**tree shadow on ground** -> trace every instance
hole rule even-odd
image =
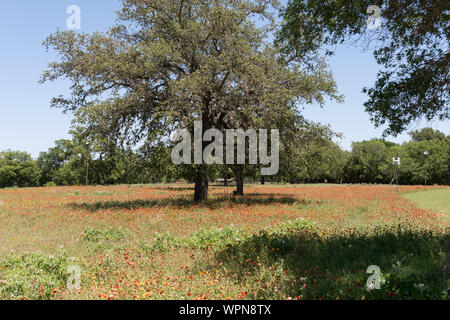
[[[284,299],[288,297],[307,299],[422,299],[448,299],[450,283],[444,267],[450,253],[450,234],[432,233],[428,231],[411,231],[402,226],[390,227],[377,227],[370,231],[343,230],[340,234],[325,238],[323,234],[305,229],[301,231],[286,230],[282,232],[272,233],[263,232],[214,252],[208,269],[212,272],[218,268],[229,275],[240,285],[248,288],[247,299]],[[383,282],[380,290],[367,290],[366,283],[369,276],[366,271],[370,265],[380,266]]]
[[[194,191],[194,187],[178,186],[157,186],[159,187],[155,187],[155,189],[169,191]]]
[[[199,208],[217,209],[223,207],[232,207],[240,205],[248,205],[246,206],[259,205],[286,204],[291,205],[295,204],[304,205],[309,205],[318,202],[311,200],[294,198],[289,196],[284,196],[269,194],[251,194],[240,197],[220,196],[215,196],[202,203],[195,203],[191,196],[175,197],[156,199],[115,200],[88,202],[72,202],[68,204],[72,209],[80,209],[92,212],[108,209],[132,209],[154,207],[165,207],[188,208],[194,207]]]
[[[194,191],[194,186],[180,186],[174,185],[172,186],[158,186],[154,188],[160,190],[173,191]],[[231,193],[237,184],[233,183],[232,183],[226,186],[224,184],[214,183],[210,183],[208,187],[210,189],[219,189],[226,190],[228,187],[230,190]],[[244,185],[244,189],[245,188],[251,187],[248,185]]]

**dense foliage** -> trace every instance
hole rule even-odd
[[[314,123],[309,123],[298,131],[298,136],[289,136],[289,139],[282,139],[280,150],[280,172],[274,177],[265,177],[266,181],[289,183],[315,183],[319,182],[342,183],[396,183],[395,174],[400,184],[435,184],[446,185],[450,184],[450,138],[441,132],[428,128],[417,131],[410,132],[411,140],[400,145],[380,139],[375,139],[353,143],[351,151],[343,151],[335,141],[336,134],[327,127]],[[117,184],[139,184],[164,182],[186,181],[193,182],[196,174],[189,165],[174,165],[170,157],[171,144],[146,144],[135,150],[116,148],[105,152],[99,144],[92,143],[87,150],[85,140],[80,138],[77,132],[72,132],[74,136],[72,140],[58,140],[52,148],[45,152],[41,152],[37,160],[33,160],[29,154],[21,152],[7,151],[0,153],[0,187],[22,187],[62,185],[82,185],[86,183],[86,159],[88,159],[88,184],[106,185]],[[210,169],[210,180],[235,178],[235,172],[226,166],[212,165]],[[244,178],[248,181],[260,181],[259,171],[247,164]],[[393,158],[400,158],[400,167],[392,162]]]
[[[278,43],[289,56],[314,57],[317,52],[325,49],[331,54],[337,44],[346,42],[368,50],[374,50],[374,56],[377,62],[382,68],[373,87],[362,90],[368,95],[368,100],[365,104],[366,111],[370,113],[373,122],[378,126],[387,125],[386,134],[397,134],[406,130],[410,124],[421,118],[446,120],[450,118],[449,99],[449,70],[450,55],[449,2],[440,0],[357,0],[353,1],[341,0],[290,0],[283,14],[285,24],[278,38]],[[379,8],[379,24],[369,28],[369,21],[377,16],[375,8]]]

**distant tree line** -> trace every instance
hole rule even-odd
[[[391,183],[408,184],[431,184],[450,185],[450,137],[441,132],[428,128],[410,132],[411,140],[400,145],[385,140],[375,139],[353,143],[351,152],[342,150],[334,140],[339,136],[327,127],[319,124],[304,122],[299,130],[287,133],[280,141],[280,169],[277,175],[263,178],[259,175],[260,171],[256,165],[245,165],[236,170],[236,166],[222,165],[212,165],[210,169],[210,180],[220,179],[225,185],[230,178],[240,183],[244,180],[257,182],[300,183],[374,183],[387,184]],[[0,187],[23,187],[81,185],[86,184],[86,172],[88,172],[88,182],[92,185],[163,183],[182,181],[194,182],[195,178],[195,168],[187,165],[174,165],[171,160],[171,142],[148,143],[134,150],[121,146],[111,146],[102,141],[87,141],[80,131],[74,130],[72,140],[63,139],[55,142],[55,146],[40,154],[35,160],[26,152],[6,150],[0,153]],[[400,165],[393,162],[393,158],[400,158]]]
[[[441,132],[428,128],[423,129],[410,132],[411,140],[402,144],[398,144],[381,139],[375,139],[352,143],[352,151],[344,151],[328,137],[320,140],[303,149],[305,154],[304,161],[288,161],[278,175],[278,180],[297,183],[304,182],[362,183],[375,183],[384,184],[395,183],[413,185],[418,184],[422,185],[433,184],[450,185],[450,137]],[[394,158],[400,160],[400,165],[393,161]]]

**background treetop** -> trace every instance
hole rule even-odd
[[[449,97],[449,70],[450,55],[449,2],[440,0],[396,0],[382,1],[356,0],[352,1],[342,0],[291,0],[282,15],[285,21],[284,26],[278,37],[278,43],[287,55],[311,58],[323,48],[331,55],[336,44],[347,42],[368,49],[373,48],[376,61],[384,68],[378,74],[374,87],[362,89],[370,97],[364,106],[376,126],[388,125],[384,135],[391,134],[396,135],[407,129],[409,125],[420,118],[445,120],[450,118]],[[369,16],[375,13],[367,9],[373,5],[379,6],[381,23],[379,29],[369,29],[367,24]]]

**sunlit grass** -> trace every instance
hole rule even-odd
[[[0,190],[0,287],[0,298],[87,299],[346,299],[405,299],[410,298],[443,299],[448,297],[448,283],[444,282],[442,269],[450,249],[448,225],[434,210],[424,210],[402,196],[441,191],[432,187],[400,187],[360,185],[246,185],[244,198],[233,198],[230,194],[234,187],[211,186],[209,200],[202,204],[192,202],[192,185],[160,185],[132,186],[60,187]],[[82,268],[82,289],[70,292],[64,285],[63,268],[72,263]],[[379,291],[366,292],[367,266],[379,265],[383,274],[383,288]],[[420,293],[414,286],[422,283],[428,287]],[[36,281],[44,287],[42,296]]]
[[[423,209],[427,209],[439,214],[448,221],[450,220],[450,188],[445,188],[443,189],[435,189],[417,192],[408,193],[403,196],[408,199],[413,201],[418,204],[419,207]]]

